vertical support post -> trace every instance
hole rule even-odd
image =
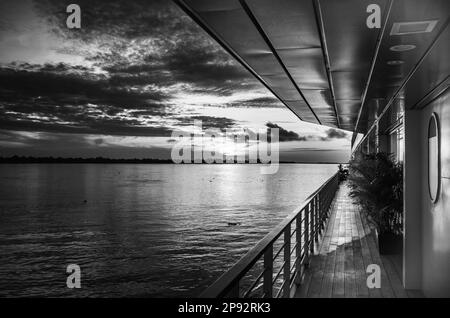
[[[295,282],[296,284],[300,284],[301,282],[302,268],[301,258],[302,244],[302,212],[305,212],[303,211],[302,211],[297,215],[296,220],[296,267],[295,265],[296,271]]]
[[[273,281],[272,283],[273,277],[273,244],[270,244],[267,248],[266,252],[264,254],[264,270],[263,287],[264,297],[267,298],[272,298],[273,290]]]
[[[309,224],[310,204],[306,205],[304,212],[304,248],[303,246],[304,252],[304,259],[306,264],[310,263],[309,262],[309,254],[310,248],[309,243],[310,245],[309,238],[309,234],[310,228]]]
[[[291,260],[290,256],[291,252],[291,224],[289,224],[284,231],[284,245],[285,243],[283,255],[284,253],[284,270],[283,268],[284,273],[283,296],[285,298],[289,298],[290,294],[290,279],[291,275],[290,270],[291,264]]]

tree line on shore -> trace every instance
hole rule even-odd
[[[175,163],[170,159],[141,158],[124,158],[120,159],[114,158],[97,157],[93,158],[83,158],[79,157],[75,158],[69,157],[70,158],[56,157],[51,156],[47,157],[19,156],[15,155],[11,157],[0,157],[0,163],[135,163],[158,164],[170,164]],[[258,158],[258,163],[261,163],[259,159]]]
[[[65,157],[67,158],[48,156],[46,157],[20,156],[15,155],[10,157],[0,157],[0,164],[3,163],[132,163],[155,164],[175,164],[171,159],[142,158],[107,158],[103,157],[83,158],[79,157],[75,158],[71,157]],[[278,163],[298,163],[331,164],[336,162],[305,162],[285,161],[281,161]],[[203,161],[202,163],[180,163],[183,164],[221,164],[219,163],[208,163]],[[261,164],[261,161],[258,159],[256,164]],[[250,163],[246,159],[245,164]],[[230,164],[225,162],[222,164]]]

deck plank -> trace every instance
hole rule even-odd
[[[354,221],[352,224],[352,230],[353,252],[353,256],[355,271],[356,297],[361,297],[365,298],[369,297],[369,290],[366,283],[366,274],[365,272],[366,266],[364,266],[364,260],[362,248],[361,236],[363,236],[360,231],[360,229],[357,222],[359,217],[357,209],[353,205],[351,208],[353,213]]]
[[[328,256],[326,260],[324,271],[324,275],[323,279],[320,293],[319,297],[326,298],[330,298],[332,295],[333,282],[334,278],[334,274],[336,262],[336,251],[338,244],[336,238],[340,220],[336,217],[337,211],[337,200],[335,200],[333,205],[331,214],[330,219],[330,227],[326,229],[329,234],[330,240],[327,252]]]
[[[344,291],[345,297],[352,298],[356,297],[356,290],[355,273],[353,251],[353,246],[352,225],[354,221],[354,218],[352,214],[352,209],[350,208],[350,204],[346,201],[345,208],[345,240],[346,242],[344,250],[345,250],[344,271]]]
[[[366,282],[367,278],[366,270],[369,265],[374,263],[372,259],[372,256],[369,249],[367,241],[367,235],[365,229],[362,224],[362,221],[360,215],[356,215],[356,224],[358,231],[359,240],[361,245],[361,252],[364,266],[363,268],[364,272],[363,274],[365,278],[363,283],[366,287],[368,291],[369,297],[374,298],[381,298],[381,293],[379,289],[371,289],[367,288]],[[358,207],[353,207],[359,212]]]
[[[311,284],[308,293],[308,297],[320,297],[325,268],[326,263],[327,259],[327,254],[329,251],[329,247],[331,242],[331,238],[330,231],[328,231],[328,227],[333,227],[334,223],[334,219],[329,220],[325,228],[322,244],[320,244],[317,256],[314,258],[318,261],[315,264],[314,273],[311,280]]]
[[[381,289],[380,287],[381,296],[385,298],[392,298],[395,296],[388,276],[380,256],[378,249],[374,231],[370,226],[366,218],[365,218],[361,212],[360,214],[363,225],[366,229],[366,234],[369,250],[372,257],[373,264],[376,264],[380,266],[381,274]]]
[[[339,226],[337,232],[338,233],[336,238],[338,245],[336,251],[336,261],[335,270],[333,278],[333,282],[332,297],[345,297],[344,282],[344,273],[345,251],[345,218],[343,206],[343,201],[337,208],[337,215],[335,216],[339,218]]]
[[[392,262],[392,257],[387,255],[385,256],[381,256],[381,260],[386,271],[392,287],[394,293],[397,298],[406,298],[408,297],[405,290],[404,289],[401,280],[396,271],[394,266],[395,266]]]

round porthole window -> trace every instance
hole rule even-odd
[[[440,180],[440,156],[439,149],[440,151],[439,138],[439,124],[437,114],[433,113],[430,119],[428,127],[428,181],[430,198],[433,203],[437,202],[439,196]]]

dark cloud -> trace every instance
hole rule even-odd
[[[84,104],[88,103],[103,104],[125,108],[133,108],[145,106],[152,106],[151,102],[161,102],[168,98],[158,91],[146,91],[142,92],[130,90],[125,87],[116,86],[108,79],[102,76],[89,76],[85,74],[81,75],[69,73],[59,73],[49,72],[45,70],[48,66],[46,65],[38,71],[16,70],[9,68],[0,68],[0,89],[2,93],[1,101],[6,101],[13,102],[25,98],[45,97],[47,101],[52,101],[55,105],[76,104]],[[34,100],[37,105],[39,101]],[[69,68],[66,65],[64,69]]]
[[[228,107],[254,107],[263,108],[267,107],[274,108],[281,108],[285,107],[276,97],[272,97],[268,96],[270,97],[263,97],[253,98],[242,100],[240,100],[230,103],[227,104]]]
[[[177,117],[174,119],[178,120],[180,125],[187,126],[193,125],[195,120],[201,121],[202,127],[203,130],[208,129],[217,129],[224,130],[229,128],[233,128],[237,122],[229,118],[224,117],[202,116],[189,116],[187,117]]]
[[[167,86],[182,82],[191,84],[193,92],[219,88],[218,94],[229,94],[234,90],[262,87],[249,73],[217,44],[173,3],[167,0],[155,1],[141,0],[125,1],[81,0],[77,2],[82,9],[82,28],[78,30],[70,30],[65,25],[66,14],[64,8],[73,1],[47,0],[38,2],[37,6],[44,17],[48,19],[57,34],[70,40],[82,41],[86,43],[104,41],[102,51],[90,53],[88,59],[112,74],[114,83],[137,85],[152,84]],[[133,47],[133,54],[129,54],[129,47]]]
[[[54,27],[54,32],[61,34],[68,38],[81,38],[88,41],[96,39],[99,34],[105,34],[105,32],[113,37],[119,38],[123,37],[128,38],[146,37],[150,31],[156,34],[172,34],[168,31],[176,32],[181,29],[187,32],[194,29],[194,26],[184,23],[185,17],[181,16],[178,8],[173,5],[171,1],[163,0],[133,0],[129,1],[113,0],[79,0],[75,2],[82,8],[82,28],[75,30],[68,30],[65,24],[67,16],[66,8],[69,4],[74,3],[72,0],[37,0],[34,5],[40,11],[41,15],[51,23]]]
[[[142,120],[167,114],[168,97],[160,92],[148,90],[144,91],[131,90],[113,84],[108,77],[74,73],[70,66],[61,63],[51,67],[47,65],[40,67],[29,64],[25,65],[25,69],[0,68],[0,120],[2,128],[17,130],[58,131],[76,133],[93,133],[119,135],[166,135],[170,134],[169,130],[158,126],[155,120],[156,127],[152,126],[148,120],[145,121],[146,126],[142,126]],[[131,110],[127,116],[118,115],[125,110]]]
[[[305,135],[301,136],[296,133],[292,131],[288,131],[280,126],[269,122],[265,125],[269,128],[279,128],[279,136],[280,142],[289,141],[330,141],[334,139],[344,139],[349,138],[349,134],[343,131],[332,128],[327,129],[325,132],[326,136],[321,137],[318,135]],[[303,146],[302,149],[306,149]]]
[[[9,118],[5,119],[0,116],[0,126],[2,129],[6,129],[18,131],[27,131],[46,132],[78,134],[98,134],[120,136],[151,136],[155,137],[160,136],[171,136],[172,130],[166,127],[160,126],[151,127],[143,126],[134,126],[128,124],[137,122],[132,121],[122,120],[107,120],[102,122],[91,119],[86,120],[87,125],[77,124],[79,125],[61,124],[56,124],[50,121],[22,120],[19,118]]]
[[[339,139],[344,139],[349,137],[349,135],[348,133],[341,130],[333,129],[335,128],[330,128],[325,131],[326,137],[321,138],[324,140]]]
[[[41,64],[33,64],[25,62],[13,62],[9,65],[11,70],[32,71],[36,72],[57,73],[77,73],[86,76],[90,76],[89,72],[93,72],[93,69],[85,66],[79,65],[69,65],[65,63],[59,62],[61,63],[51,64],[47,63]]]
[[[275,128],[279,129],[279,140],[280,142],[293,141],[307,141],[306,137],[300,136],[296,133],[292,131],[289,131],[276,124],[269,122],[265,125],[271,129]]]
[[[221,50],[212,50],[206,46],[196,44],[188,41],[182,42],[178,45],[161,60],[172,74],[175,80],[180,82],[193,83],[202,88],[211,88],[215,89],[223,87],[227,89],[222,89],[222,94],[230,93],[230,89],[236,90],[243,82],[250,80],[249,74],[242,66],[238,65],[233,61]]]

